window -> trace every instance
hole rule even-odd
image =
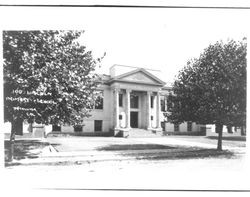
[[[102,131],[102,120],[95,120],[94,123],[94,130],[95,132]]]
[[[96,101],[95,99],[95,104],[94,108],[97,109],[103,109],[103,91],[98,91],[97,94]]]
[[[155,107],[154,106],[154,96],[151,96],[151,108]]]
[[[123,107],[123,94],[119,94],[119,107]]]
[[[160,97],[161,101],[161,110],[162,112],[166,112],[167,110],[167,100],[166,96],[162,96]]]
[[[151,120],[153,120],[153,116],[151,116]]]
[[[131,108],[138,108],[139,104],[139,97],[137,95],[133,95],[131,94],[130,100],[131,104],[130,102],[131,106]]]
[[[187,131],[192,131],[192,122],[187,122]]]
[[[161,129],[162,127],[163,131],[167,131],[166,130],[165,122],[163,121],[161,121]]]
[[[227,132],[229,133],[233,133],[232,128],[232,126],[227,126]]]
[[[174,131],[177,132],[179,131],[179,124],[174,124]]]
[[[119,115],[119,120],[122,120],[122,115]]]
[[[57,131],[61,132],[61,126],[55,125],[52,126],[52,131]]]
[[[74,132],[82,132],[82,125],[75,125],[74,128]]]
[[[174,98],[172,94],[170,92],[170,94],[167,98],[166,100],[167,104],[167,110],[170,111],[171,111],[174,106],[173,99],[174,101],[173,97]]]

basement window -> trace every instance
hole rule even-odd
[[[52,125],[52,131],[59,132],[61,132],[61,126],[57,125]]]
[[[98,132],[102,131],[102,127],[103,121],[101,120],[95,120],[94,123],[94,131],[96,132]]]
[[[187,131],[191,132],[192,130],[192,122],[187,122]]]
[[[83,127],[81,126],[83,125],[75,125],[74,128],[74,132],[82,132]]]
[[[174,130],[175,132],[179,132],[179,124],[174,124]]]

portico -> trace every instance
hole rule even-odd
[[[114,107],[115,132],[124,131],[128,131],[132,128],[140,128],[150,130],[154,130],[161,131],[160,118],[160,92],[144,91],[137,91],[129,89],[119,89],[115,88],[113,92],[115,106]],[[125,105],[122,105],[118,102],[124,102]]]
[[[138,128],[150,130],[160,131],[162,130],[161,126],[160,115],[161,106],[160,101],[160,92],[165,83],[148,73],[143,69],[139,69],[131,73],[125,75],[127,76],[120,76],[119,78],[113,79],[109,82],[113,93],[114,107],[113,119],[114,121],[114,131],[115,135],[122,131],[123,132],[127,133],[133,128]],[[131,75],[133,75],[133,80],[131,80]]]

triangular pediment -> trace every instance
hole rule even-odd
[[[130,82],[140,83],[151,84],[160,85],[164,85],[165,83],[158,78],[152,74],[148,72],[144,69],[138,69],[133,71],[132,71],[121,75],[116,77],[115,80]]]
[[[137,73],[132,74],[128,76],[121,78],[120,79],[128,81],[144,82],[147,83],[157,83],[157,82],[148,76],[141,72],[137,72]]]

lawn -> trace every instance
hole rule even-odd
[[[246,136],[224,136],[223,135],[222,140],[231,141],[235,141],[246,142]],[[210,139],[216,139],[217,141],[218,137],[216,136],[208,136],[205,138]]]
[[[98,148],[98,150],[103,151],[112,151],[125,157],[131,157],[135,159],[146,160],[164,160],[183,159],[206,158],[216,158],[216,157],[220,158],[224,157],[225,158],[231,158],[235,156],[233,152],[226,150],[219,151],[215,149],[211,149],[185,146],[173,145],[169,146],[156,144],[123,144],[121,145],[115,144],[111,145],[110,145]]]
[[[42,148],[49,145],[49,143],[47,142],[43,142],[39,140],[27,139],[17,139],[19,140],[15,140],[14,153],[14,158],[15,160],[19,160],[27,158],[38,158]],[[5,140],[4,142],[5,156],[5,162],[6,160],[7,162],[10,149],[10,142],[9,140]]]

